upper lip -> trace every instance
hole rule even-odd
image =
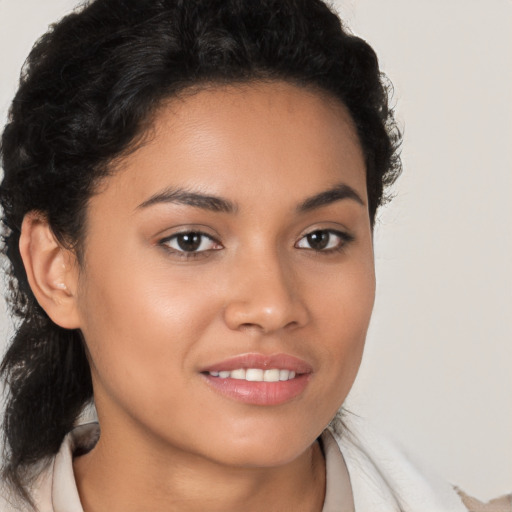
[[[255,353],[248,353],[235,356],[222,361],[217,362],[201,369],[200,372],[225,371],[231,371],[239,369],[247,369],[251,368],[258,369],[285,369],[300,374],[310,373],[314,370],[310,364],[303,360],[291,355],[282,353],[270,355],[266,355]]]

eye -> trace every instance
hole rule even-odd
[[[353,236],[347,233],[335,230],[316,230],[301,238],[295,246],[302,249],[307,249],[317,251],[329,252],[339,250],[341,250],[345,245],[353,240]]]
[[[220,249],[221,247],[219,243],[211,237],[201,232],[189,231],[191,232],[184,232],[173,235],[162,240],[159,243],[175,252],[184,253],[196,253]]]

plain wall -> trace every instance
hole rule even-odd
[[[512,489],[512,201],[512,2],[505,0],[337,0],[336,7],[354,32],[369,41],[378,53],[382,68],[394,82],[396,111],[405,135],[403,149],[404,173],[395,189],[396,198],[380,212],[375,237],[378,290],[376,305],[361,371],[347,404],[351,411],[369,418],[449,479],[474,495],[486,499]],[[0,120],[4,122],[8,105],[14,93],[19,70],[34,40],[45,31],[47,25],[69,11],[77,2],[69,0],[0,0]],[[0,323],[3,341],[10,323],[4,313]]]

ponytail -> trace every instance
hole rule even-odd
[[[89,367],[80,332],[76,330],[66,330],[53,323],[32,298],[31,311],[18,329],[0,367],[0,373],[7,385],[7,396],[3,426],[5,441],[2,475],[5,482],[27,501],[31,502],[28,488],[36,476],[32,470],[42,465],[37,462],[48,460],[57,453],[64,437],[72,428],[79,413],[92,396],[92,387]]]

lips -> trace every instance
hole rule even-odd
[[[269,356],[258,354],[244,354],[211,365],[202,369],[201,373],[210,387],[226,397],[251,405],[279,405],[294,399],[302,393],[308,385],[313,369],[307,362],[287,354],[277,354]]]
[[[275,369],[292,371],[298,374],[304,374],[313,372],[312,366],[303,360],[287,354],[276,354],[268,356],[255,353],[247,353],[215,363],[200,370],[202,373],[206,373],[227,371],[231,372],[240,369],[259,369],[264,370]]]

